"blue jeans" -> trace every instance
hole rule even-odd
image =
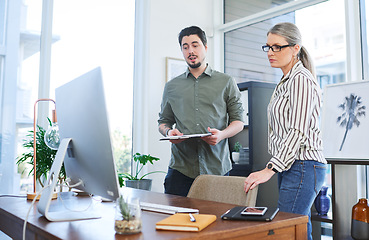
[[[183,196],[187,196],[187,195],[192,184],[194,180],[193,178],[190,178],[178,171],[169,167],[168,170],[167,174],[164,181],[164,185],[165,193],[167,194],[171,194]],[[229,176],[229,171],[226,175],[224,176]]]
[[[312,230],[310,215],[311,216],[310,210],[314,201],[324,182],[327,166],[328,165],[311,160],[308,161],[296,160],[289,170],[278,174],[279,197],[278,204],[280,211],[300,214],[309,216],[309,220],[307,230],[308,240],[313,239],[311,234]]]

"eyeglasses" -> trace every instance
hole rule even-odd
[[[289,45],[277,46],[279,45],[267,46],[269,45],[262,46],[262,50],[265,52],[269,52],[270,48],[273,52],[279,52],[283,49],[282,48],[293,46],[295,45],[287,44]]]

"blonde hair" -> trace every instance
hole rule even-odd
[[[284,37],[288,43],[288,44],[292,45],[296,45],[297,43],[300,47],[300,50],[297,56],[299,60],[300,59],[304,66],[306,68],[311,72],[314,77],[316,77],[315,72],[315,70],[312,59],[306,48],[302,45],[302,41],[301,34],[299,30],[295,24],[287,22],[283,22],[277,24],[270,29],[267,34],[268,36],[270,33],[275,34]]]

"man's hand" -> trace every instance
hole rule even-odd
[[[226,138],[229,138],[235,135],[241,131],[244,127],[244,123],[241,121],[232,121],[228,127],[222,130],[220,130],[213,128],[208,127],[208,132],[212,133],[212,135],[210,136],[202,137],[202,139],[210,145],[215,145],[221,141]]]
[[[173,130],[169,130],[167,135],[170,136],[181,136],[184,134],[182,133],[177,129],[171,129]],[[186,139],[178,139],[176,140],[170,140],[171,143],[176,144],[177,144],[184,141]]]
[[[202,137],[201,139],[208,143],[210,145],[215,145],[221,141],[222,139],[223,141],[222,135],[222,131],[220,131],[217,129],[208,127],[208,132],[209,132],[213,135]]]

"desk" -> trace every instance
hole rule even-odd
[[[269,222],[243,221],[237,221],[223,220],[219,217],[229,209],[236,205],[226,204],[177,196],[129,188],[122,188],[123,195],[130,195],[135,197],[139,197],[141,201],[171,205],[199,209],[200,213],[207,214],[215,214],[218,220],[199,233],[164,231],[155,231],[155,223],[169,216],[166,214],[142,211],[142,233],[134,235],[121,235],[115,234],[114,227],[114,203],[110,202],[102,202],[98,207],[102,214],[102,218],[91,220],[85,220],[69,222],[50,222],[39,214],[36,207],[32,209],[28,220],[26,238],[31,239],[102,239],[106,240],[113,239],[156,239],[256,239],[306,239],[308,217],[296,214],[279,212],[273,221]],[[7,234],[15,240],[22,239],[22,233],[23,223],[31,202],[22,198],[6,197],[0,197],[0,230]]]

